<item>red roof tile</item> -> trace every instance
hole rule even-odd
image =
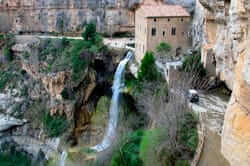
[[[143,5],[139,8],[140,12],[142,12],[145,18],[146,17],[182,17],[189,17],[190,15],[182,6],[176,5],[165,5],[161,4],[163,5]]]

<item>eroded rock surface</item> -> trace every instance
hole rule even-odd
[[[226,0],[222,1],[206,0],[200,0],[202,14],[204,14],[204,21],[202,41],[202,53],[204,63],[211,63],[208,59],[213,60],[213,56],[215,61],[216,74],[221,80],[225,81],[229,88],[233,91],[231,99],[226,112],[222,137],[222,153],[230,163],[233,166],[237,165],[246,166],[250,164],[250,130],[249,126],[250,122],[250,108],[249,104],[250,98],[250,86],[249,77],[250,79],[249,70],[250,66],[249,62],[250,57],[249,40],[249,31],[250,27],[249,23],[250,11],[250,2],[247,0]]]
[[[125,32],[129,31],[133,33],[134,27],[134,9],[144,0],[38,0],[34,1],[16,0],[2,0],[0,3],[0,22],[6,23],[0,25],[0,31],[6,32],[11,30],[15,32],[60,32],[58,33],[67,32],[71,32],[73,33],[80,32],[85,24],[91,21],[95,22],[99,31],[104,33]],[[163,2],[174,4],[178,4],[182,5],[191,11],[193,10],[194,4],[194,0],[166,0]]]

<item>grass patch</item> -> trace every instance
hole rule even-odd
[[[57,137],[62,135],[67,129],[69,125],[67,120],[65,116],[59,116],[57,115],[51,116],[49,112],[45,112],[44,114],[43,121],[44,128],[46,132],[49,137]]]

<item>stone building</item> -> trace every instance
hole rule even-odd
[[[136,58],[139,62],[143,57],[146,51],[156,51],[157,45],[161,42],[167,42],[172,46],[173,50],[177,52],[181,52],[189,48],[191,44],[188,33],[190,22],[190,15],[183,7],[176,5],[169,5],[163,4],[160,0],[155,3],[145,3],[140,6],[136,11],[135,22],[135,32],[136,54]]]

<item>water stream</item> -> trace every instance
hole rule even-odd
[[[63,151],[61,155],[60,162],[60,166],[66,166],[65,164],[66,158],[67,160],[68,153],[65,151]]]
[[[105,134],[104,138],[101,143],[91,148],[92,149],[97,151],[98,152],[102,151],[108,148],[111,144],[116,134],[116,130],[118,122],[119,108],[119,98],[121,89],[124,84],[124,78],[123,80],[125,68],[127,63],[128,63],[131,58],[133,54],[132,52],[128,52],[127,56],[120,62],[116,71],[112,88],[113,92],[112,99],[109,112],[109,120],[108,127]]]

